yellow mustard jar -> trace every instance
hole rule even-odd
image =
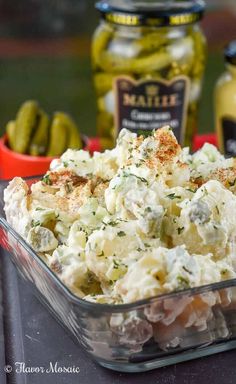
[[[218,142],[221,151],[226,155],[232,156],[236,156],[236,41],[232,41],[226,48],[224,53],[226,65],[226,71],[221,75],[216,84],[215,91],[214,100],[215,116],[215,120]]]
[[[206,57],[206,41],[198,22],[202,17],[205,7],[203,0],[182,1],[178,0],[166,1],[102,0],[95,5],[101,14],[101,21],[95,32],[92,45],[92,59],[97,102],[97,130],[105,147],[112,147],[115,139],[122,128],[126,128],[137,133],[146,135],[153,131],[167,124],[171,126],[177,138],[182,145],[191,145],[193,136],[196,130],[198,108]]]

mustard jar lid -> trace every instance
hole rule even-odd
[[[236,65],[236,40],[231,42],[225,47],[224,53],[225,61],[230,64],[235,65]]]
[[[148,1],[128,0],[102,0],[96,3],[96,8],[101,12],[102,18],[115,24],[133,26],[147,25],[148,26],[172,26],[192,24],[199,21],[203,16],[205,8],[205,2],[202,0],[194,0],[190,1],[184,0],[173,0],[169,1],[157,0]]]

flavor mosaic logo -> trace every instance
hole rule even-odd
[[[57,362],[49,362],[49,364],[47,367],[43,366],[29,366],[24,362],[16,362],[12,365],[7,364],[4,368],[5,373],[10,374],[14,372],[14,373],[19,374],[76,374],[80,373],[80,369],[79,367],[74,365],[72,366],[64,366],[59,364],[61,363]]]

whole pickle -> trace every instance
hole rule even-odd
[[[49,118],[47,114],[42,110],[39,110],[37,127],[34,133],[29,146],[29,151],[30,155],[36,156],[43,155],[46,153],[48,143],[49,127]]]
[[[169,53],[165,51],[160,51],[143,57],[130,59],[128,58],[124,58],[120,56],[110,54],[109,52],[105,52],[101,54],[100,65],[104,70],[109,72],[118,73],[125,72],[125,73],[129,72],[137,74],[141,74],[147,72],[157,71],[166,67],[170,65],[173,59]]]
[[[16,127],[16,123],[13,119],[12,121],[9,121],[6,126],[6,130],[8,142],[9,148],[10,146],[10,149],[14,150],[15,131]]]
[[[173,62],[169,71],[168,70],[167,79],[171,79],[177,76],[183,75],[190,76],[193,66],[193,61],[192,59],[190,60],[184,64],[178,64],[177,62]]]
[[[176,61],[174,61],[171,66],[171,67],[166,76],[168,80],[170,80],[175,77],[180,75],[181,74],[180,67]]]
[[[22,153],[26,153],[30,142],[31,137],[34,131],[35,126],[37,121],[38,109],[38,105],[36,101],[29,100],[23,103],[18,112],[16,118],[15,136],[14,141],[14,147],[13,149],[17,152]]]
[[[159,48],[167,43],[168,43],[169,38],[168,38],[167,34],[161,33],[160,31],[158,32],[151,32],[145,35],[141,38],[135,41],[133,44],[138,54],[142,54],[146,52],[152,52],[161,49]]]
[[[162,78],[161,74],[158,72],[149,72],[151,73],[145,74],[143,75],[143,79],[150,80],[161,80]]]
[[[97,99],[97,104],[99,112],[100,111],[106,111],[106,109],[104,97],[101,97]]]
[[[192,35],[192,36],[194,43],[195,55],[195,59],[193,68],[192,72],[192,76],[196,78],[201,78],[205,67],[206,55],[206,40],[203,34],[202,34],[198,31],[193,30]]]
[[[197,123],[197,122],[198,102],[193,102],[189,104],[189,105],[187,113],[187,119],[186,128],[185,145],[190,146],[191,146],[192,138],[195,133],[196,133]]]
[[[59,156],[66,150],[67,146],[67,140],[69,133],[67,130],[66,126],[62,123],[60,118],[56,115],[54,115],[50,128],[49,137],[49,146],[47,152],[47,156]]]
[[[111,129],[113,125],[113,115],[108,113],[109,112],[101,111],[103,112],[99,112],[97,116],[97,127],[98,135],[100,136],[104,136],[109,137],[111,134]]]
[[[96,91],[98,95],[98,96],[102,96],[108,92],[112,87],[114,76],[114,75],[107,73],[97,73],[94,78],[94,82]]]
[[[94,38],[94,42],[92,48],[92,58],[94,66],[99,65],[101,52],[102,53],[105,50],[111,38],[112,38],[113,32],[112,28],[108,26],[105,27],[107,28],[102,27],[96,31]]]
[[[63,112],[57,112],[54,114],[54,118],[58,120],[62,126],[64,126],[68,134],[67,145],[68,148],[75,149],[81,149],[82,147],[82,141],[80,137],[78,128],[76,124],[72,118],[67,114]]]
[[[114,139],[105,137],[100,137],[100,143],[102,151],[108,149],[112,149],[114,146]]]

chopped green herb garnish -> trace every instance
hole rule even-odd
[[[174,193],[172,193],[166,196],[166,197],[172,200],[177,199],[181,199],[181,196],[178,196]]]
[[[221,269],[221,274],[226,275],[224,274],[228,273],[228,270],[227,269],[223,269],[222,271]]]
[[[182,232],[183,232],[184,228],[185,227],[178,227],[177,230],[179,236]]]
[[[43,211],[44,209],[45,208],[38,207],[34,210],[39,211]]]
[[[48,174],[46,175],[42,178],[42,182],[43,182],[48,185],[52,185],[52,181],[50,179],[50,175]]]
[[[190,188],[188,188],[185,190],[193,193],[195,193],[197,191]]]
[[[103,224],[105,225],[109,225],[113,227],[117,226],[118,224],[118,222],[116,221],[112,221],[105,223],[107,222],[102,221]]]
[[[32,227],[36,227],[41,225],[40,221],[31,220],[33,221],[31,223]]]
[[[123,177],[127,177],[131,176],[135,177],[140,180],[140,181],[145,183],[148,184],[148,181],[144,178],[136,175],[132,173],[128,173],[124,172],[123,175]]]
[[[126,236],[125,232],[123,231],[119,231],[118,234],[119,237],[123,237]]]
[[[65,189],[67,193],[73,192],[72,191],[72,187],[69,183],[65,183]]]
[[[228,181],[230,187],[231,185],[231,187],[234,186],[235,186],[236,181],[236,177],[233,182]]]
[[[183,288],[188,288],[190,287],[190,283],[188,279],[187,279],[182,276],[178,276],[177,279],[179,283],[180,283]]]
[[[112,268],[117,269],[119,268],[119,263],[115,260],[113,260],[114,267]]]
[[[191,275],[192,275],[192,272],[184,266],[182,267],[184,271],[185,271]]]
[[[69,164],[67,163],[69,162],[63,161],[63,165],[66,169],[67,168]]]

